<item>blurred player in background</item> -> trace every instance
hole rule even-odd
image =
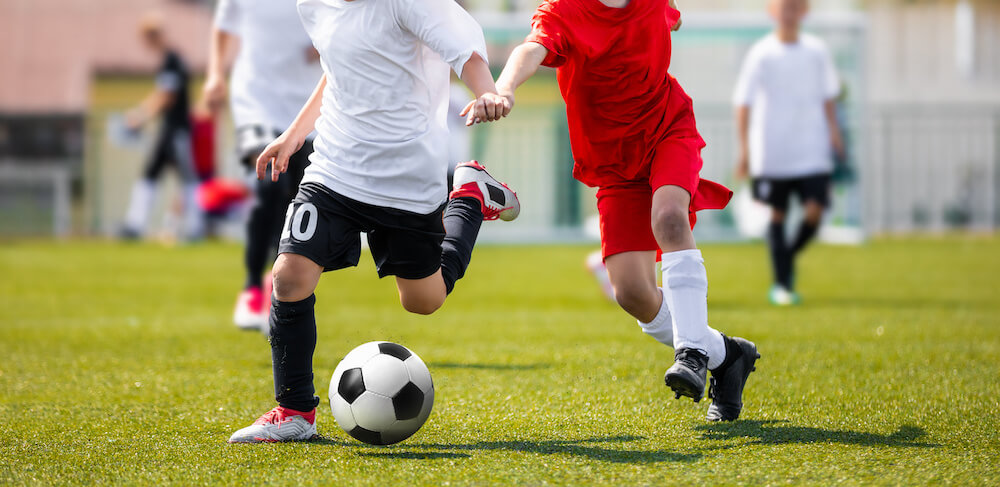
[[[794,260],[816,234],[830,198],[830,176],[834,168],[834,156],[844,154],[844,146],[836,116],[836,100],[840,85],[833,61],[827,47],[820,39],[800,32],[800,25],[808,10],[808,0],[769,0],[768,9],[776,23],[775,31],[757,42],[746,55],[735,90],[734,101],[740,146],[737,175],[741,179],[750,176],[754,197],[771,207],[771,220],[767,235],[775,282],[769,294],[770,301],[776,305],[796,305],[800,300],[794,289]],[[785,234],[785,218],[793,193],[804,206],[804,217],[793,240],[789,242]]]
[[[203,96],[212,112],[217,114],[223,106],[227,95],[226,58],[232,47],[239,46],[230,81],[230,102],[236,131],[238,157],[249,173],[255,174],[254,165],[258,156],[268,144],[288,128],[311,94],[322,74],[318,56],[298,17],[295,0],[220,0],[217,5],[209,53],[209,64]],[[246,274],[243,291],[238,295],[233,321],[240,328],[267,331],[270,275],[264,283],[265,268],[274,258],[285,213],[297,189],[313,149],[311,134],[299,150],[291,156],[286,176],[274,182],[269,178],[254,181],[255,197],[247,225],[244,259]]]
[[[161,120],[158,133],[146,163],[141,179],[135,183],[120,236],[125,239],[137,239],[143,237],[156,196],[157,184],[165,168],[172,163],[178,171],[182,183],[184,224],[183,239],[196,240],[202,236],[203,219],[200,207],[197,201],[198,177],[192,152],[190,110],[188,89],[189,77],[188,70],[183,60],[166,40],[162,20],[158,15],[150,14],[143,19],[140,28],[140,36],[145,46],[161,58],[162,62],[156,75],[154,90],[144,99],[140,105],[127,114],[127,123],[130,129],[136,131],[158,116]]]
[[[473,161],[458,165],[451,194],[447,193],[448,145],[447,119],[449,67],[465,82],[486,114],[482,120],[495,120],[508,111],[497,91],[487,62],[485,39],[480,25],[453,0],[395,0],[361,1],[298,0],[298,9],[307,32],[322,56],[324,73],[315,91],[290,127],[257,158],[257,177],[279,180],[291,155],[299,151],[309,133],[317,130],[316,150],[286,219],[275,264],[270,327],[275,398],[279,405],[230,437],[230,442],[274,442],[308,440],[316,434],[316,405],[312,358],[317,341],[314,291],[323,273],[358,265],[361,250],[360,233],[365,231],[379,277],[395,276],[400,303],[409,312],[429,315],[441,307],[467,269],[483,219],[515,219],[519,211],[516,195]]]
[[[707,325],[707,272],[692,233],[696,210],[725,208],[732,194],[727,188],[699,177],[702,161],[700,153],[705,144],[697,130],[690,98],[668,72],[671,49],[671,31],[680,27],[680,15],[672,1],[656,0],[547,0],[536,10],[528,40],[513,51],[498,81],[498,92],[514,106],[514,91],[543,65],[557,68],[558,85],[566,103],[572,149],[575,161],[574,176],[586,185],[597,186],[603,255],[617,302],[636,319],[644,332],[675,350],[675,360],[663,379],[679,399],[683,394],[699,402],[705,392],[707,372],[712,371],[708,420],[735,420],[741,412],[743,387],[759,356],[755,344],[741,338],[727,337]],[[658,289],[654,266],[658,250],[662,251],[663,287]]]

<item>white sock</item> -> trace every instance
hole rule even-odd
[[[707,276],[701,252],[695,249],[666,253],[662,255],[664,296],[673,318],[674,348],[690,348],[702,350],[709,358],[708,365],[710,369],[715,369],[723,363],[726,354],[724,341],[721,334],[708,326],[707,315]]]
[[[658,313],[651,322],[647,323],[640,321],[638,323],[644,333],[650,336],[659,342],[673,348],[673,328],[672,319],[665,294],[661,289],[661,293],[664,294]]]
[[[156,195],[156,186],[154,182],[143,179],[133,185],[130,203],[125,218],[125,225],[131,230],[141,233],[145,230],[148,220]]]

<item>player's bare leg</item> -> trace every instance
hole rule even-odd
[[[641,322],[651,322],[657,316],[663,300],[661,292],[656,283],[655,266],[656,253],[652,251],[618,253],[607,257],[605,263],[614,292],[615,299],[624,310]]]
[[[410,279],[396,278],[397,287],[401,304],[406,311],[417,314],[426,315],[432,314],[443,305],[448,294],[441,269],[434,274],[426,278],[414,280]]]

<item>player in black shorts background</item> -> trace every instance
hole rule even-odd
[[[178,172],[182,186],[184,213],[182,237],[186,240],[198,240],[203,234],[203,214],[197,202],[198,179],[191,146],[191,129],[189,96],[188,92],[189,74],[183,59],[168,43],[164,33],[162,21],[158,16],[149,15],[141,23],[140,34],[143,44],[163,59],[156,75],[154,90],[144,99],[140,105],[128,113],[127,122],[130,129],[138,130],[153,119],[161,118],[154,144],[148,157],[140,180],[134,184],[130,202],[120,234],[123,239],[140,239],[145,232],[151,210],[156,198],[157,185],[165,169],[172,164]]]
[[[219,0],[216,9],[203,97],[212,113],[219,114],[228,96],[236,134],[237,154],[248,175],[255,175],[256,159],[266,146],[288,128],[310,96],[323,72],[316,52],[299,19],[294,1],[248,0]],[[267,332],[271,280],[267,267],[274,262],[286,209],[296,193],[313,149],[311,135],[290,159],[287,173],[277,181],[255,179],[250,184],[254,194],[246,229],[246,245],[243,258],[246,274],[233,313],[233,322],[241,329]],[[227,56],[235,44],[238,48],[227,82]]]
[[[808,0],[769,0],[768,8],[776,24],[775,31],[756,42],[745,58],[734,94],[740,149],[736,173],[739,178],[750,176],[754,197],[771,208],[771,221],[767,236],[775,281],[769,293],[771,304],[782,306],[798,304],[801,300],[795,290],[794,264],[797,257],[818,232],[825,208],[829,205],[830,176],[834,168],[834,156],[844,154],[844,145],[837,121],[835,100],[840,92],[840,81],[828,48],[819,38],[800,32],[801,22],[808,10]],[[795,195],[803,207],[804,218],[791,240],[784,235],[790,198]]]

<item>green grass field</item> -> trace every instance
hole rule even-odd
[[[1000,478],[1000,317],[1000,238],[887,239],[856,248],[818,246],[808,253],[799,272],[806,305],[793,309],[773,309],[764,302],[768,271],[763,246],[706,246],[712,323],[722,331],[756,340],[763,357],[748,384],[742,420],[728,424],[705,423],[706,402],[676,401],[661,382],[673,353],[642,334],[632,319],[603,299],[581,263],[589,247],[484,247],[477,250],[470,272],[442,311],[431,317],[408,316],[398,307],[392,281],[377,279],[367,256],[359,268],[326,275],[317,294],[320,340],[315,359],[318,394],[324,398],[318,425],[326,440],[294,445],[227,445],[228,435],[272,407],[269,350],[262,335],[238,331],[228,321],[241,276],[239,247],[215,244],[175,248],[90,242],[25,242],[0,245],[0,413],[6,426],[0,442],[0,484],[322,484],[333,485],[556,484],[693,485],[762,484],[993,484]],[[438,390],[435,409],[424,429],[407,441],[394,447],[368,447],[339,431],[325,401],[329,378],[340,357],[357,344],[378,339],[397,341],[417,351],[430,366]]]

